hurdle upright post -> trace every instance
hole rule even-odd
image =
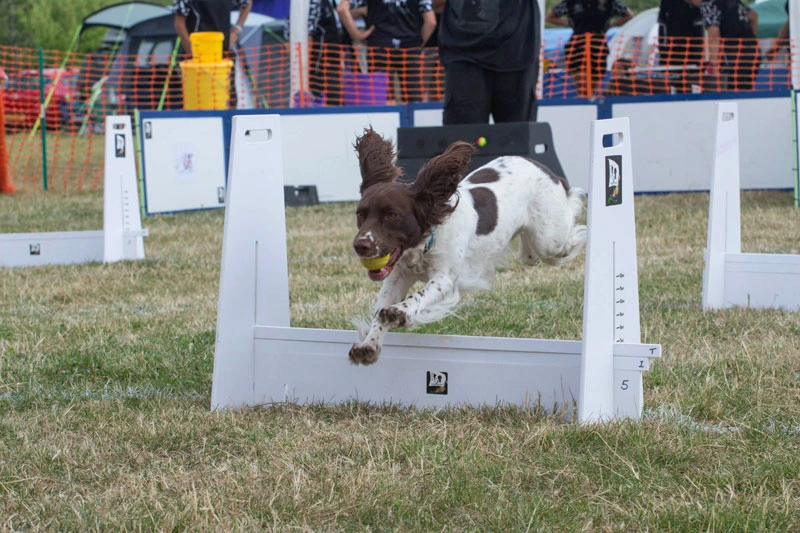
[[[735,102],[716,103],[715,146],[711,175],[707,239],[707,248],[705,252],[705,266],[703,274],[702,309],[724,308],[725,257],[727,253],[741,253],[741,238],[738,125],[738,107]]]
[[[776,308],[796,311],[800,309],[800,255],[771,253],[741,253],[740,181],[737,103],[718,103],[716,107],[716,129],[715,152],[710,190],[707,243],[703,275],[702,306],[703,310],[722,309],[733,306],[756,308]]]
[[[225,208],[219,300],[211,404],[212,409],[241,407],[254,404],[254,324],[289,328],[288,272],[284,196],[275,192],[283,191],[283,166],[279,115],[238,115],[233,117],[231,143]],[[246,194],[236,194],[246,187]]]
[[[143,237],[148,234],[142,227],[136,176],[135,150],[133,139],[131,119],[129,115],[112,115],[105,118],[104,192],[103,261],[107,263],[115,261],[144,259],[145,255]]]
[[[143,236],[147,236],[148,231],[142,228],[136,178],[132,130],[130,117],[126,115],[106,116],[105,126],[104,207],[103,216],[104,226],[101,230],[0,234],[0,267],[21,267],[98,262],[145,259]]]
[[[591,158],[587,220],[588,233],[585,268],[581,374],[581,385],[577,416],[582,424],[626,417],[638,418],[641,414],[643,393],[642,373],[621,364],[625,357],[647,357],[648,348],[640,344],[639,301],[633,187],[629,122],[628,118],[593,121],[591,131]],[[657,356],[654,348],[651,356]]]

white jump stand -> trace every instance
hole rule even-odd
[[[147,230],[142,229],[138,194],[136,185],[135,157],[130,117],[126,115],[106,117],[105,126],[104,211],[104,230],[39,233],[0,234],[0,267],[18,267],[95,262],[111,262],[144,258],[143,237],[147,235]]]
[[[789,310],[800,310],[800,255],[782,254],[741,253],[741,240],[738,119],[737,103],[717,103],[716,110],[716,141],[710,192],[707,245],[703,278],[702,306],[704,310],[725,308],[733,306],[760,308],[781,308]]]
[[[290,328],[289,319],[288,273],[284,216],[280,118],[275,115],[234,116],[225,220],[211,408],[220,409],[279,402],[336,403],[353,400],[421,407],[509,404],[571,410],[577,403],[579,420],[590,422],[622,417],[639,417],[642,409],[642,371],[649,369],[649,358],[660,357],[660,345],[640,344],[637,272],[629,130],[627,118],[594,122],[592,130],[593,171],[591,185],[584,304],[583,341],[498,338],[402,333],[389,333],[377,364],[355,367],[348,362],[348,349],[358,339],[355,331]],[[611,148],[602,147],[603,136],[621,133],[622,142]]]

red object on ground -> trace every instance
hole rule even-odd
[[[3,89],[0,87],[0,193],[11,193],[16,191],[11,183],[8,171],[8,155],[6,146],[5,129],[4,106]]]

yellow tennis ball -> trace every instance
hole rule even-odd
[[[487,144],[487,139],[484,137],[482,136],[477,139],[477,145],[482,148],[483,146],[484,148]]]
[[[362,264],[369,270],[379,270],[386,266],[390,260],[391,254],[388,254],[382,257],[362,258],[361,259]]]

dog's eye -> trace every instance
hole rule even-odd
[[[388,212],[385,215],[385,219],[388,221],[398,220],[399,216],[397,213],[392,212]]]

